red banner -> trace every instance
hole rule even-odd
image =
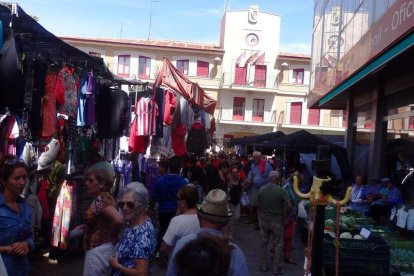
[[[208,113],[213,114],[216,106],[216,101],[206,94],[204,90],[197,84],[190,81],[185,75],[178,71],[168,59],[164,57],[162,70],[158,74],[157,78],[153,86],[154,92],[157,87],[163,85],[167,86],[175,91],[181,95],[185,99],[191,103],[195,104]]]

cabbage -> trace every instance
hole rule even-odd
[[[341,240],[342,238],[345,239],[351,239],[353,238],[351,233],[349,232],[344,232],[340,234],[340,236]]]
[[[325,220],[325,228],[335,228],[335,223],[332,219],[329,219]]]

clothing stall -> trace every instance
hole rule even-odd
[[[168,59],[164,58],[162,67],[152,87],[149,87],[138,96],[134,109],[128,146],[129,150],[139,167],[139,171],[135,179],[145,183],[150,193],[159,175],[157,161],[174,157],[184,158],[188,154],[202,156],[211,143],[212,137],[215,130],[215,125],[213,116],[216,104],[215,100],[208,96],[199,85],[190,81],[185,75],[178,71]]]
[[[46,30],[20,7],[14,3],[0,3],[0,28],[3,40],[0,40],[0,156],[7,154],[16,155],[26,163],[29,169],[29,179],[23,195],[32,207],[33,229],[37,234],[38,241],[43,241],[45,246],[50,245],[63,249],[68,248],[69,230],[78,224],[84,192],[83,177],[84,169],[88,161],[88,154],[94,149],[99,150],[103,148],[109,153],[113,153],[111,160],[116,156],[116,140],[129,133],[129,118],[131,113],[129,99],[127,93],[119,89],[120,86],[101,58],[93,57],[66,43]]]
[[[215,127],[213,115],[216,103],[198,84],[192,82],[175,68],[168,59],[164,58],[163,66],[153,86],[149,87],[141,82],[124,80],[112,75],[101,58],[91,56],[66,43],[46,30],[19,6],[12,3],[0,3],[0,28],[5,42],[0,40],[0,157],[6,154],[16,155],[26,163],[29,169],[29,180],[23,195],[32,206],[33,228],[41,248],[51,245],[56,249],[63,250],[71,248],[69,241],[69,232],[82,221],[83,212],[90,203],[84,184],[84,171],[90,165],[91,153],[98,152],[107,161],[112,162],[115,173],[115,195],[129,182],[138,180],[144,183],[151,192],[159,173],[157,161],[175,156],[182,158],[188,154],[202,155],[211,142]],[[121,89],[121,84],[138,85],[146,86],[141,93],[129,94]],[[127,149],[121,150],[121,141],[127,137]]]

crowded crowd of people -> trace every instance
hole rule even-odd
[[[284,273],[283,262],[295,264],[291,256],[291,245],[294,229],[296,199],[291,186],[291,177],[283,182],[281,170],[276,164],[272,164],[258,152],[254,152],[250,158],[245,158],[220,152],[199,157],[191,157],[185,160],[178,158],[165,159],[158,162],[160,174],[151,193],[143,183],[131,182],[115,195],[113,191],[114,181],[113,171],[104,160],[95,160],[85,171],[85,187],[91,202],[84,215],[82,223],[70,230],[71,237],[81,237],[85,254],[83,275],[148,275],[156,264],[169,275],[248,275],[249,271],[244,254],[234,242],[234,225],[244,212],[248,219],[244,223],[256,225],[256,230],[260,230],[262,252],[260,259],[262,263],[261,270],[268,271],[268,261],[272,255],[272,271],[276,274]],[[14,156],[5,155],[0,162],[0,178],[1,182],[0,205],[0,250],[8,275],[28,275],[30,267],[28,256],[34,248],[36,238],[31,223],[30,207],[21,196],[26,183],[28,171],[26,165]],[[242,197],[248,198],[249,204],[241,205]]]
[[[293,190],[293,176],[297,177],[300,187],[304,192],[312,183],[304,183],[304,173],[293,166],[285,175],[276,162],[270,162],[256,150],[249,158],[226,154],[222,151],[217,154],[207,154],[200,157],[190,157],[185,160],[175,157],[158,161],[159,174],[151,193],[145,185],[139,182],[130,182],[120,191],[114,193],[114,172],[109,162],[97,158],[85,169],[84,184],[91,201],[83,216],[83,222],[70,230],[70,237],[81,237],[84,256],[83,275],[149,275],[156,265],[168,275],[248,275],[249,271],[244,254],[234,241],[234,226],[242,214],[248,218],[243,223],[259,231],[261,240],[260,270],[268,272],[270,266],[273,274],[283,274],[285,270],[284,263],[297,264],[292,255],[292,244],[298,212],[299,199]],[[23,161],[12,155],[4,155],[0,161],[0,252],[7,275],[28,275],[30,270],[29,254],[34,250],[37,237],[33,230],[32,207],[22,195],[27,184],[28,168]],[[357,174],[353,185],[349,207],[371,217],[379,222],[382,217],[389,214],[391,208],[402,201],[401,193],[390,178],[384,178],[378,181],[373,180],[367,184],[363,175]],[[51,173],[49,178],[63,179],[61,173]],[[48,176],[41,170],[40,178]],[[58,168],[63,165],[57,159]],[[58,187],[52,186],[53,194]]]

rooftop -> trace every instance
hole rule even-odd
[[[278,56],[281,57],[292,58],[309,59],[311,58],[311,56],[307,54],[303,54],[293,53],[280,52]]]
[[[128,39],[106,38],[97,38],[77,37],[61,36],[60,38],[63,40],[67,40],[83,42],[93,42],[104,43],[121,44],[128,45],[145,46],[164,47],[171,48],[199,50],[219,52],[224,52],[224,50],[218,46],[213,44],[207,43],[200,43],[180,41],[166,40],[158,40],[150,39],[152,40],[134,39]]]

